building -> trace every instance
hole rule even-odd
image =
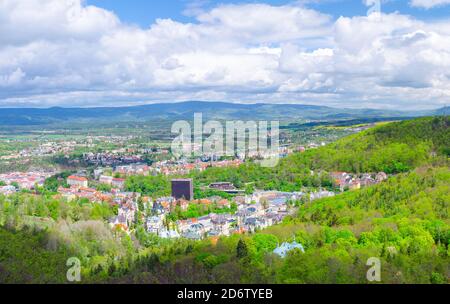
[[[215,183],[211,183],[209,186],[210,189],[213,189],[223,191],[232,191],[236,190],[236,188],[232,183],[228,182],[217,182]]]
[[[80,187],[84,187],[87,188],[88,186],[88,179],[84,177],[74,176],[69,176],[67,179],[67,184],[70,186]]]
[[[158,235],[165,229],[163,221],[163,217],[159,216],[153,216],[148,218],[146,224],[148,233],[152,233]]]
[[[388,178],[387,174],[383,172],[379,172],[376,176],[376,181],[380,183],[388,179]]]
[[[250,232],[254,232],[257,230],[265,229],[266,228],[272,225],[271,221],[269,218],[261,217],[249,217],[244,220],[244,222],[245,228]]]
[[[43,186],[46,178],[50,177],[53,173],[32,172],[28,172],[24,173],[20,172],[11,172],[13,173],[0,174],[0,181],[8,185],[17,184],[19,189],[25,189],[30,190],[34,189],[36,185]]]
[[[172,229],[168,230],[164,228],[164,229],[161,230],[158,235],[161,238],[168,239],[172,239],[179,238],[180,236],[180,235],[177,231]]]
[[[125,182],[126,180],[122,178],[113,178],[111,184],[111,186],[115,188],[122,189],[125,187]]]
[[[187,201],[193,200],[194,196],[193,191],[193,180],[191,179],[173,179],[172,182],[172,196],[176,199],[182,199],[189,200]]]
[[[320,190],[322,191],[315,192],[311,192],[310,195],[310,201],[314,201],[315,200],[324,198],[328,197],[332,197],[335,196],[335,193],[330,191],[324,190]]]
[[[18,190],[13,186],[0,186],[0,194],[5,195],[9,195],[14,193]]]
[[[99,179],[99,182],[103,184],[106,184],[111,185],[113,180],[113,177],[109,176],[101,175]]]
[[[99,179],[102,175],[104,171],[103,168],[96,168],[98,169],[94,169],[94,177],[95,179]]]

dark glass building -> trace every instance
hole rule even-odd
[[[181,199],[183,198],[187,200],[192,200],[194,199],[193,188],[193,180],[191,179],[173,179],[172,182],[172,196],[176,199]]]

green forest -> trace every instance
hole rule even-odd
[[[250,235],[236,235],[220,238],[216,243],[208,239],[200,241],[158,239],[139,228],[131,235],[109,229],[106,220],[116,212],[107,204],[91,204],[82,200],[69,203],[48,196],[23,193],[0,198],[0,283],[66,283],[67,260],[70,256],[79,258],[82,266],[81,283],[311,283],[351,283],[366,284],[367,261],[371,256],[381,259],[381,283],[448,284],[450,276],[450,230],[449,211],[450,193],[449,146],[450,138],[448,117],[435,117],[385,124],[342,139],[332,144],[286,157],[276,168],[262,168],[252,163],[247,163],[238,168],[213,168],[191,174],[197,185],[220,181],[229,181],[241,188],[255,188],[297,191],[302,187],[333,187],[327,172],[337,171],[358,172],[384,172],[395,175],[381,184],[302,204],[296,214],[285,219],[283,223]],[[127,180],[127,189],[150,195],[166,195],[170,189],[167,177],[135,177]],[[293,250],[283,259],[271,253],[279,243],[295,240],[304,246],[305,252]]]

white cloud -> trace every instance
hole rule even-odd
[[[5,86],[3,87],[10,86],[17,86],[22,80],[25,76],[25,73],[20,69],[22,68],[17,68],[16,70],[12,72],[8,75],[0,75],[0,87]]]
[[[124,24],[112,13],[92,6],[86,6],[81,0],[1,0],[0,6],[0,106],[79,106],[136,104],[159,101],[200,100],[222,100],[242,102],[292,102],[338,106],[415,108],[436,107],[450,103],[450,21],[424,23],[411,17],[398,14],[382,15],[381,19],[372,17],[344,17],[334,20],[328,15],[306,8],[301,4],[274,6],[264,4],[220,5],[208,11],[196,10],[196,23],[182,23],[167,19],[157,20],[148,30]]]
[[[419,7],[429,9],[434,7],[446,5],[450,4],[450,0],[411,0],[410,4],[414,7]]]

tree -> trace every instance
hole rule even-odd
[[[242,259],[248,256],[248,248],[246,242],[242,239],[240,239],[237,245],[236,251],[237,253],[237,257],[240,259]]]
[[[111,187],[112,189],[111,185],[105,184],[101,183],[103,184],[98,184],[96,188],[98,190],[96,191],[105,192],[111,192]]]

